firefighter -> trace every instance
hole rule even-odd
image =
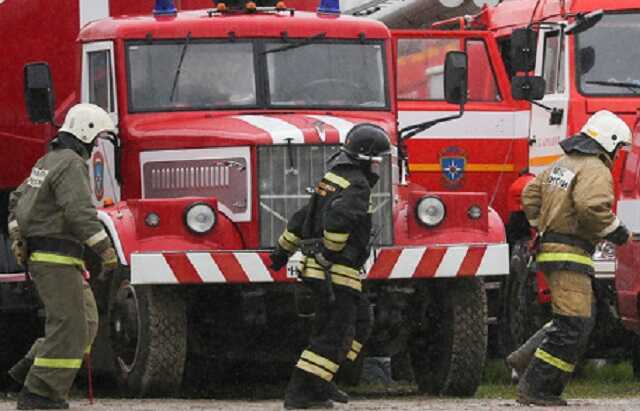
[[[89,350],[97,329],[97,312],[93,295],[83,275],[85,269],[83,260],[84,248],[88,247],[101,258],[103,274],[117,267],[117,258],[108,236],[98,219],[96,209],[92,202],[87,164],[93,150],[96,138],[107,133],[116,133],[115,126],[107,113],[99,107],[91,104],[77,104],[70,109],[61,128],[50,144],[48,153],[36,162],[29,177],[10,195],[9,212],[9,228],[13,251],[17,261],[27,268],[45,308],[46,318],[44,339],[37,340],[29,354],[12,369],[11,375],[24,384],[16,402],[19,410],[38,409],[68,409],[67,395],[82,362],[83,354]]]
[[[315,304],[315,312],[313,328],[309,344],[302,353],[294,369],[286,390],[284,405],[286,409],[297,409],[314,407],[332,407],[332,401],[347,402],[349,397],[335,386],[334,378],[343,360],[355,361],[360,353],[371,329],[371,315],[370,306],[362,291],[360,269],[369,257],[370,251],[372,227],[371,190],[379,179],[378,168],[382,158],[390,153],[389,139],[385,131],[377,126],[365,123],[352,128],[339,152],[327,161],[329,170],[317,184],[309,203],[296,212],[289,221],[286,229],[279,239],[277,248],[271,255],[272,269],[277,270],[283,267],[294,252],[300,248],[304,256],[299,268],[301,279],[313,292]]]
[[[597,242],[604,239],[618,245],[626,244],[631,234],[611,210],[614,197],[611,169],[618,150],[631,142],[631,131],[624,121],[612,113],[604,110],[596,113],[590,118],[578,134],[559,143],[565,155],[526,186],[522,197],[525,213],[531,225],[538,230],[539,240],[536,262],[548,281],[552,297],[552,322],[541,332],[542,338],[518,385],[518,403],[552,406],[568,404],[561,397],[564,387],[573,371],[582,346],[593,328],[595,313],[593,302],[592,279],[594,267],[591,257]]]

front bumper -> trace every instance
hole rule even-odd
[[[291,282],[296,280],[294,267],[300,256],[293,256],[287,268],[275,271],[269,269],[268,251],[217,251],[207,252],[177,252],[131,253],[131,284],[193,284],[216,283],[258,283]],[[363,269],[362,278],[368,280],[383,280],[433,278],[445,278],[479,276],[507,275],[509,271],[509,251],[507,243],[486,245],[413,247],[383,247],[375,249]]]

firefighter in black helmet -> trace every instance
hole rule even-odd
[[[279,239],[279,245],[271,255],[272,269],[278,270],[283,267],[294,252],[300,248],[305,256],[299,268],[302,280],[313,291],[316,306],[313,330],[308,347],[303,351],[295,367],[285,394],[284,406],[287,410],[314,407],[332,407],[332,401],[347,402],[349,396],[337,389],[333,381],[341,363],[346,360],[355,361],[370,333],[371,319],[369,304],[361,291],[360,269],[368,258],[372,223],[370,203],[371,190],[379,180],[378,167],[384,156],[390,154],[390,143],[387,133],[380,127],[366,123],[355,126],[348,134],[344,145],[328,162],[329,170],[317,184],[309,203],[296,212],[289,221],[286,229]]]

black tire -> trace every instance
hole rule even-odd
[[[527,240],[517,240],[511,248],[510,267],[510,273],[505,283],[505,292],[503,296],[499,326],[501,353],[505,356],[515,350],[548,321],[552,317],[548,306],[539,304],[537,297],[538,286],[535,273],[529,271],[528,265],[530,254]]]
[[[110,337],[115,359],[116,376],[121,388],[126,395],[134,397],[156,397],[177,395],[182,383],[187,349],[187,321],[185,304],[182,298],[169,286],[131,286],[127,280],[118,279],[114,278],[114,291],[110,316]]]
[[[425,307],[427,324],[419,329],[411,340],[409,345],[413,371],[419,391],[433,395],[454,396],[473,396],[481,381],[487,350],[487,304],[483,281],[478,278],[461,278],[449,280],[435,280],[430,286],[427,295],[429,301]]]

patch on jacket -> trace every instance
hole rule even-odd
[[[36,188],[40,188],[45,179],[49,172],[49,170],[46,170],[34,167],[30,176],[28,179],[27,184],[32,187]]]
[[[566,191],[569,187],[572,181],[575,177],[575,173],[572,171],[566,168],[558,166],[554,166],[546,180],[545,184],[552,185]]]

